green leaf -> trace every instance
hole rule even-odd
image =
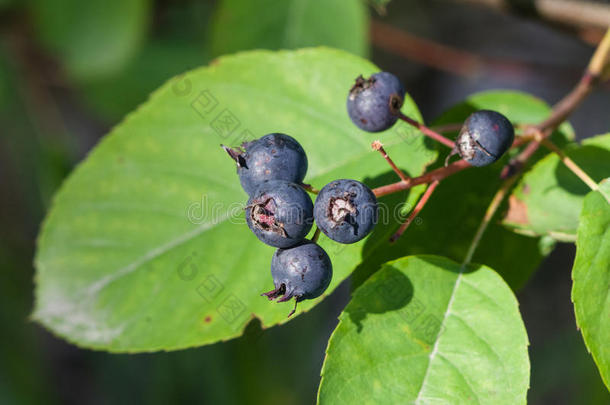
[[[219,144],[239,145],[243,140],[278,131],[294,135],[308,152],[309,170],[306,181],[318,188],[336,178],[364,179],[371,186],[396,180],[382,158],[369,147],[373,137],[353,126],[345,111],[345,98],[354,78],[360,74],[368,75],[378,70],[371,63],[342,51],[319,48],[288,52],[255,51],[222,58],[211,65],[171,80],[102,140],[63,185],[44,224],[38,243],[34,318],[59,335],[79,345],[113,351],[137,351],[168,350],[206,344],[239,336],[250,318],[259,317],[264,327],[286,322],[292,303],[270,303],[259,294],[273,288],[269,267],[273,249],[259,242],[244,223],[243,206],[247,197],[239,185],[234,165]],[[404,142],[405,126],[398,125],[395,130],[375,135],[383,140],[389,153],[402,157],[403,167],[410,175],[418,175],[436,156],[436,151],[429,149],[422,136],[411,136]],[[334,277],[327,294],[345,279],[360,261],[365,240],[353,245],[339,245],[322,236],[319,242],[333,259]],[[419,119],[419,112],[408,96],[402,110]],[[301,303],[299,313],[317,304],[321,299]],[[387,222],[377,225],[377,232],[387,233]]]
[[[599,191],[591,191],[584,200],[578,228],[577,249],[572,275],[573,282],[572,296],[577,324],[581,331],[586,345],[592,355],[606,386],[610,389],[610,268],[610,179],[606,179],[600,186]]]
[[[463,270],[459,264],[442,257],[425,255],[407,257],[385,264],[382,269],[355,291],[353,298],[340,316],[340,321],[330,339],[324,364],[318,398],[320,403],[338,404],[409,403],[475,403],[512,404],[525,403],[529,379],[528,339],[515,296],[499,275],[489,268],[481,265],[471,265]]]
[[[585,196],[590,189],[587,185],[564,165],[556,154],[552,153],[540,161],[525,174],[510,197],[510,207],[503,221],[505,225],[520,233],[535,235],[548,235],[558,240],[565,241],[575,241],[579,216]],[[597,182],[610,175],[610,133],[584,140],[582,146],[571,145],[565,149],[565,153],[591,177]]]
[[[368,52],[368,15],[365,3],[361,0],[287,0],[278,2],[273,0],[222,0],[214,16],[210,36],[210,46],[213,56],[244,50],[260,48],[269,49],[287,49],[323,45],[346,50],[357,55],[366,56]]]
[[[92,0],[83,2],[76,0],[59,0],[50,2],[45,0],[35,0],[30,4],[37,33],[44,44],[61,59],[69,75],[80,80],[90,79],[115,73],[123,67],[135,54],[144,36],[148,23],[151,4],[150,0]]]
[[[387,240],[398,227],[398,223],[389,228],[387,234],[378,233],[368,240],[365,252],[370,252],[354,274],[355,286],[359,285],[384,262],[410,254],[439,254],[457,261],[462,261],[490,202],[502,182],[498,175],[509,157],[505,157],[489,167],[467,169],[442,181],[419,216],[419,221],[415,221],[397,243],[390,245]],[[536,239],[513,233],[493,220],[485,234],[472,261],[485,264],[497,270],[514,290],[521,288],[538,266],[543,257],[549,253],[548,244],[542,250]],[[498,90],[476,93],[443,114],[433,125],[439,125],[461,123],[474,111],[482,109],[496,110],[504,114],[515,123],[536,123],[546,118],[551,110],[543,101],[524,93]],[[563,125],[560,132],[554,135],[555,143],[562,144],[574,134],[569,125]],[[438,159],[442,164],[448,151],[444,146]]]

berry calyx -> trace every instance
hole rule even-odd
[[[314,206],[314,217],[317,225],[322,232],[332,240],[346,244],[354,243],[362,239],[372,231],[377,221],[378,209],[376,197],[370,189],[362,183],[355,180],[341,179],[332,182],[323,187],[316,199]]]
[[[222,146],[229,155],[236,163],[241,185],[248,195],[252,194],[259,185],[266,181],[273,180],[283,180],[299,184],[303,181],[308,167],[308,161],[305,152],[301,146],[295,139],[288,135],[280,133],[272,133],[250,142],[245,142],[238,148],[231,148]]]
[[[299,185],[282,180],[272,180],[261,184],[252,195],[248,201],[246,209],[246,220],[249,227],[259,240],[271,246],[285,248],[295,245],[304,240],[313,225],[313,205],[309,196]]]
[[[332,278],[332,264],[328,255],[319,245],[310,241],[305,241],[299,245],[285,249],[277,249],[273,256],[271,263],[271,272],[275,289],[262,294],[270,300],[277,299],[277,302],[285,302],[295,297],[295,306],[289,316],[295,312],[297,303],[306,299],[312,299],[321,295],[327,288]]]
[[[362,76],[359,76],[350,90],[347,99],[347,106],[348,114],[354,124],[365,131],[372,132],[378,132],[383,131],[394,125],[398,118],[404,99],[405,92],[404,87],[398,78],[393,74],[386,72],[379,72],[366,79]]]

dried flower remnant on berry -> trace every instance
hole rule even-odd
[[[341,179],[329,183],[321,190],[316,199],[314,207],[314,215],[317,225],[322,232],[332,240],[342,243],[354,243],[362,239],[371,232],[377,221],[377,200],[371,190],[365,185],[355,180]]]
[[[246,208],[246,221],[251,231],[263,242],[271,246],[284,248],[296,245],[304,240],[313,225],[313,205],[309,196],[306,191],[296,184],[281,180],[263,182],[254,192],[248,201]]]

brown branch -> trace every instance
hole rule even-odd
[[[610,5],[597,2],[578,0],[536,0],[535,4],[537,12],[546,19],[556,21],[563,24],[576,26],[586,28],[596,27],[600,29],[607,29],[610,19]]]
[[[411,178],[406,182],[401,181],[378,187],[372,190],[376,197],[380,197],[411,188],[417,185],[430,183],[437,180],[441,180],[471,166],[470,164],[463,160],[460,160],[445,167],[443,167],[433,170],[418,177]]]
[[[481,58],[474,54],[439,44],[433,41],[421,38],[396,28],[388,24],[373,20],[371,23],[371,40],[374,45],[385,50],[416,61],[428,66],[454,74],[469,76],[475,74],[482,69],[484,63]]]
[[[451,123],[447,124],[438,125],[431,127],[431,129],[439,133],[455,132],[460,131],[463,126],[463,123]]]
[[[555,129],[578,107],[599,81],[605,71],[608,67],[610,55],[610,29],[608,29],[603,40],[598,47],[593,55],[587,68],[581,79],[573,89],[553,107],[551,115],[540,124],[526,128],[525,135],[534,135],[540,138],[529,144],[522,152],[509,162],[510,163],[502,169],[501,177],[505,179],[518,173],[522,170],[526,163],[537,150],[539,148],[541,140],[550,136]]]
[[[428,186],[426,190],[409,216],[403,224],[399,228],[390,239],[391,243],[395,242],[404,232],[416,217],[421,211],[440,182],[439,180],[435,180]]]
[[[394,183],[378,187],[372,190],[377,197],[380,197],[411,188],[417,185],[422,184],[430,183],[437,180],[441,180],[462,170],[473,166],[464,160],[460,160],[443,167],[433,170],[418,177],[414,177]],[[516,148],[533,139],[532,135],[518,137],[510,148]],[[531,148],[531,146],[536,141],[532,141],[526,148]]]
[[[599,76],[599,72],[595,73],[587,70],[573,90],[555,105],[551,114],[546,120],[536,126],[537,130],[553,132],[580,104],[593,89]]]
[[[504,166],[501,172],[500,177],[502,179],[506,179],[516,175],[524,168],[527,162],[533,155],[538,149],[540,144],[539,141],[532,141],[514,158],[510,160],[510,162]]]
[[[602,81],[610,78],[610,26],[596,50],[594,54],[589,63],[588,69],[592,74],[600,76],[600,78]]]
[[[442,144],[452,149],[455,147],[454,142],[450,140],[442,135],[434,131],[428,127],[421,123],[407,116],[400,112],[399,114],[399,118],[419,130],[425,135]]]
[[[605,30],[608,26],[608,21],[610,21],[610,5],[603,4],[598,2],[579,0],[534,0],[531,4],[534,12],[538,14],[541,18],[548,21],[581,29],[583,28],[587,29],[594,28]],[[514,9],[511,5],[509,0],[456,0],[462,2],[474,3],[505,11],[509,11]]]
[[[521,79],[525,75],[533,71],[544,71],[548,73],[552,69],[559,74],[572,77],[575,70],[562,68],[555,65],[528,63],[507,59],[485,57],[471,52],[438,43],[432,40],[422,38],[382,22],[373,20],[371,24],[371,41],[376,47],[399,56],[448,73],[469,77],[477,77],[483,74],[495,76],[504,76]]]

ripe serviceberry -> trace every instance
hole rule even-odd
[[[295,306],[289,316],[295,312],[297,303],[303,300],[316,298],[326,290],[332,278],[332,264],[328,255],[319,245],[310,241],[305,241],[299,245],[285,249],[277,249],[273,256],[271,263],[271,272],[275,289],[262,294],[266,296],[271,300],[278,298],[277,302],[283,302],[295,297]]]
[[[378,210],[376,197],[367,186],[355,180],[342,179],[333,181],[322,188],[316,199],[314,207],[314,217],[317,225],[322,232],[331,239],[338,242],[347,244],[359,241],[371,232],[377,221]]]
[[[237,164],[237,170],[242,187],[250,196],[262,182],[270,180],[283,180],[299,184],[303,181],[308,167],[308,161],[304,150],[296,140],[288,135],[280,133],[272,133],[250,142],[243,143],[240,148],[230,148],[222,146]]]
[[[286,248],[295,245],[304,240],[313,225],[313,205],[309,196],[299,185],[281,180],[271,180],[263,183],[254,191],[247,204],[246,211],[246,220],[249,227],[262,242],[275,247]]]
[[[493,163],[499,159],[510,147],[514,140],[514,128],[510,121],[503,115],[495,111],[481,110],[470,115],[465,122],[455,142],[455,149],[453,153],[457,152],[461,157],[473,166],[485,166]]]
[[[349,116],[355,125],[364,130],[370,132],[378,132],[383,131],[393,126],[397,119],[404,100],[405,91],[404,87],[398,78],[392,74],[387,72],[379,72],[366,79],[361,76],[357,78],[348,95],[347,102],[347,108]]]

